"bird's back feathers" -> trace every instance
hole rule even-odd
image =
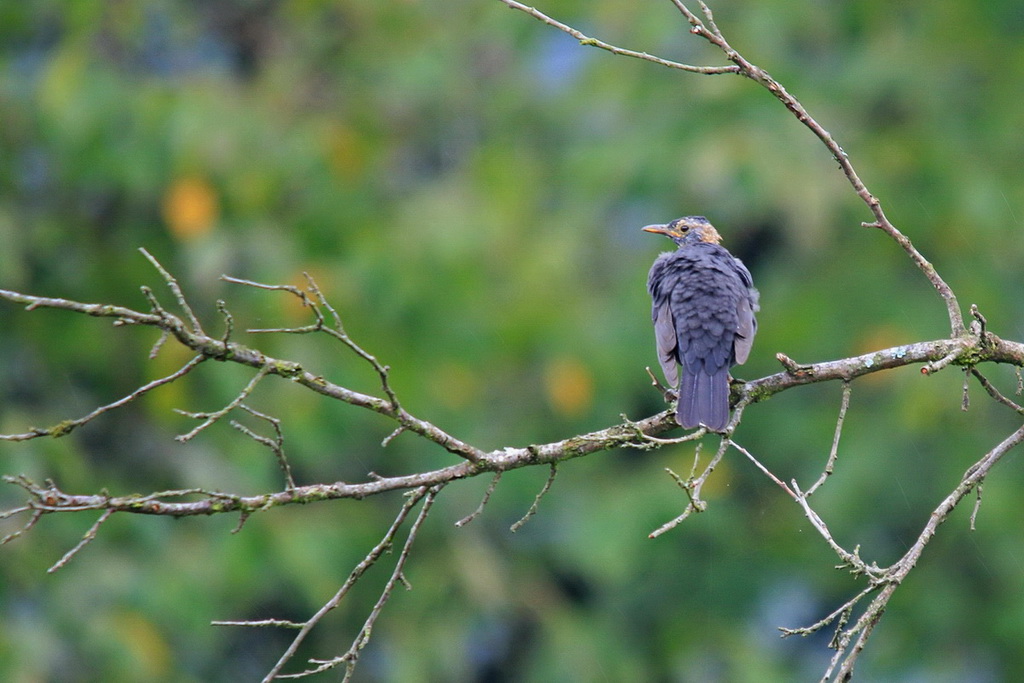
[[[729,367],[747,360],[756,330],[755,314],[758,309],[758,297],[748,270],[723,247],[713,243],[697,242],[659,256],[650,270],[647,286],[652,298],[652,311],[659,362],[669,384],[679,389],[677,419],[684,428],[692,428],[702,424],[719,432],[727,425],[729,413]],[[683,366],[681,374],[676,364]]]

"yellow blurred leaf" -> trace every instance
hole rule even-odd
[[[328,146],[331,168],[342,178],[350,181],[359,176],[365,166],[366,156],[366,147],[364,143],[352,129],[346,126],[339,124],[332,127],[328,134]]]
[[[172,657],[170,646],[156,625],[150,620],[137,612],[123,611],[114,616],[107,630],[132,658],[140,680],[163,680],[169,674]]]
[[[195,176],[186,176],[175,180],[166,191],[163,203],[163,216],[173,236],[179,240],[186,241],[198,238],[208,233],[217,219],[219,212],[219,202],[215,191],[205,179]]]
[[[551,361],[545,369],[544,378],[549,403],[558,414],[568,417],[578,416],[586,412],[591,407],[593,396],[593,383],[589,370],[576,358],[562,358]]]

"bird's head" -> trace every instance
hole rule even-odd
[[[645,226],[642,230],[653,233],[663,234],[670,238],[680,247],[702,242],[717,244],[721,243],[721,236],[704,216],[686,216],[672,221],[667,224],[658,224]]]

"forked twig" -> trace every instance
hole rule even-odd
[[[26,433],[14,434],[0,434],[0,440],[11,441],[22,441],[45,436],[61,437],[66,435],[75,429],[110,411],[123,406],[135,400],[154,389],[177,380],[188,373],[207,358],[201,355],[193,358],[178,370],[171,374],[148,383],[118,400],[95,409],[83,417],[77,419],[65,420],[48,428],[36,428]]]
[[[284,476],[287,490],[292,490],[296,488],[290,465],[284,451],[284,439],[280,420],[256,410],[245,404],[239,404],[238,407],[253,416],[270,424],[275,434],[273,439],[259,435],[237,421],[231,421],[231,426],[242,433],[270,449],[274,455]]]
[[[198,319],[184,295],[177,280],[146,249],[140,247],[139,250],[164,279],[174,297],[176,302],[184,312],[190,324],[192,332],[196,334],[204,334]]]
[[[380,541],[354,569],[337,593],[328,601],[308,620],[302,624],[291,644],[264,678],[262,683],[269,683],[276,678],[300,678],[331,669],[340,664],[347,662],[346,681],[350,676],[360,652],[368,640],[374,623],[399,578],[419,529],[441,487],[428,488],[423,487],[409,493],[406,500],[391,526]],[[425,497],[424,504],[410,530],[393,572],[381,595],[348,652],[338,658],[322,661],[316,660],[310,661],[317,666],[295,674],[280,674],[283,667],[291,660],[301,643],[324,616],[337,607],[348,592],[367,570],[377,562],[383,554],[391,548],[395,537],[411,510]],[[257,625],[283,625],[292,629],[297,625],[291,622],[271,621],[256,622],[212,622],[216,625],[246,626]]]
[[[684,481],[676,474],[669,469],[668,473],[686,494],[688,499],[687,506],[681,514],[648,534],[649,538],[653,539],[673,529],[687,519],[691,514],[702,512],[706,509],[707,504],[700,496],[702,487],[720,462],[728,448],[730,442],[728,438],[722,438],[718,448],[699,476],[694,477],[692,471],[690,477]],[[695,457],[695,468],[699,455],[699,448],[698,453]]]
[[[694,66],[660,58],[647,53],[624,49],[594,38],[589,37],[576,29],[556,20],[536,9],[513,0],[499,0],[509,7],[523,12],[541,21],[546,24],[566,33],[577,39],[582,45],[595,47],[618,55],[636,58],[670,68],[706,75],[729,74],[739,73],[739,69],[735,66]]]
[[[192,412],[176,409],[175,412],[191,418],[204,420],[201,424],[185,434],[174,437],[178,441],[183,443],[192,439],[202,431],[218,421],[230,412],[241,405],[244,400],[249,396],[263,378],[270,374],[270,365],[263,365],[257,372],[246,386],[227,404],[222,408],[214,412]]]

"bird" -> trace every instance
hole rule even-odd
[[[759,294],[745,265],[720,244],[721,236],[705,216],[686,216],[667,223],[644,226],[642,230],[667,236],[677,245],[677,250],[660,254],[650,269],[646,286],[652,299],[652,312],[658,359],[669,387],[677,390],[676,421],[686,430],[703,425],[711,431],[724,431],[729,419],[730,367],[748,360],[757,328],[756,314],[759,310]]]

